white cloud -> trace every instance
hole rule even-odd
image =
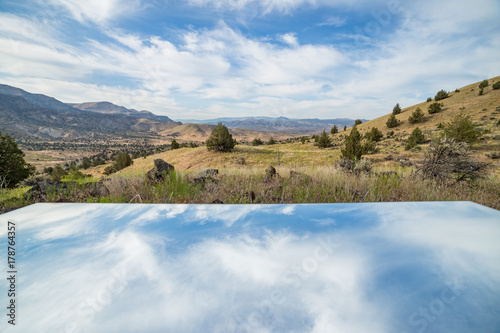
[[[292,47],[297,47],[299,44],[298,39],[295,34],[296,33],[285,33],[287,34],[278,35],[278,40],[279,40],[291,46]]]
[[[317,24],[317,26],[329,26],[338,27],[342,26],[347,22],[347,18],[343,17],[330,16],[325,20]]]

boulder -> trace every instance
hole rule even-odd
[[[224,204],[224,202],[223,201],[219,199],[216,199],[211,203],[216,204]]]
[[[58,193],[65,192],[68,187],[68,182],[38,182],[33,185],[32,188],[25,193],[25,198],[33,202],[47,202],[47,192],[52,192]]]
[[[168,175],[171,171],[175,170],[174,166],[168,163],[161,159],[155,159],[154,162],[155,167],[148,171],[147,174],[147,180],[153,183],[157,183],[165,181],[165,175]]]

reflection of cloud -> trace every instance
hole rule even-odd
[[[340,212],[346,205],[38,205],[0,216],[1,222],[15,216],[23,238],[26,234],[47,235],[47,230],[58,231],[56,236],[35,238],[28,244],[19,239],[23,279],[19,303],[23,305],[19,331],[65,332],[68,324],[83,332],[201,332],[387,332],[416,331],[408,322],[408,317],[422,306],[429,306],[443,289],[460,290],[461,294],[432,325],[435,332],[455,323],[458,316],[467,315],[474,326],[461,331],[482,331],[483,323],[499,324],[491,315],[498,307],[500,247],[494,242],[499,238],[498,212],[465,203],[393,203],[387,204],[358,204],[353,215],[350,210]],[[216,223],[230,227],[236,220],[245,226],[254,222],[261,232],[242,233],[245,228],[220,228]],[[75,216],[83,212],[88,224],[65,234]],[[318,224],[302,223],[295,231],[293,221],[304,216],[314,216],[311,220]],[[130,207],[136,208],[115,221],[112,216]],[[195,224],[197,218],[212,222],[201,227]],[[37,226],[31,222],[38,215],[42,224]],[[0,321],[0,331],[7,331],[5,321]],[[367,223],[353,223],[353,217],[362,219]],[[0,288],[4,290],[7,282],[2,278]],[[332,206],[339,212],[332,219]],[[49,222],[50,209],[56,222]],[[152,224],[167,219],[165,225]],[[94,233],[81,232],[93,227]],[[195,235],[199,230],[203,232],[202,238]],[[61,213],[72,218],[65,220]],[[0,246],[6,243],[3,235]],[[45,241],[57,238],[62,241]]]

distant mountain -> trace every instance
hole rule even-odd
[[[72,137],[89,137],[97,133],[107,134],[112,133],[139,132],[159,132],[181,124],[173,122],[167,117],[168,121],[159,121],[151,119],[139,118],[122,114],[106,114],[80,110],[51,97],[40,94],[32,94],[21,89],[5,85],[0,85],[0,131],[17,136],[30,136],[51,138]]]
[[[186,122],[207,124],[214,125],[221,122],[229,128],[234,129],[239,128],[260,131],[269,131],[289,133],[299,134],[302,133],[309,133],[321,131],[324,129],[328,131],[335,125],[341,129],[345,126],[350,127],[354,124],[355,120],[347,118],[325,119],[297,119],[282,117],[275,118],[267,117],[253,117],[247,118],[243,117],[239,118],[235,117],[233,118],[229,117],[227,118],[220,118],[204,120],[184,119],[178,121]],[[369,120],[363,119],[361,120],[365,122]]]
[[[87,102],[85,103],[68,103],[68,105],[81,110],[101,113],[108,114],[120,114],[125,115],[136,118],[144,118],[158,121],[167,122],[173,122],[173,120],[166,116],[160,116],[153,113],[149,111],[145,110],[138,111],[134,109],[129,109],[122,106],[119,106],[109,102]]]

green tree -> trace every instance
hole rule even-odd
[[[24,152],[19,149],[17,144],[12,137],[8,135],[3,135],[0,131],[0,187],[6,187],[11,188],[18,184],[21,181],[27,178],[31,175],[35,173],[36,168],[32,165],[25,162],[24,157],[25,156]]]
[[[318,147],[322,148],[326,148],[330,146],[331,144],[331,139],[325,131],[324,129],[322,133],[319,137],[318,140]]]
[[[87,157],[83,157],[80,167],[84,169],[88,169],[91,165],[90,159]]]
[[[171,150],[178,149],[180,148],[180,146],[178,142],[174,139],[173,139],[170,146]]]
[[[302,136],[300,140],[303,145],[306,141],[307,139],[307,137],[306,136]]]
[[[339,131],[336,125],[334,125],[331,130],[331,134],[333,135],[339,132]]]
[[[252,140],[252,145],[255,146],[263,145],[265,143],[259,138],[254,138],[253,142]]]
[[[484,80],[479,84],[479,88],[482,89],[488,86],[489,84],[488,80]]]
[[[447,92],[445,90],[441,90],[436,94],[435,99],[436,103],[438,101],[446,98],[449,97]]]
[[[125,168],[133,164],[133,161],[128,153],[122,152],[118,152],[117,156],[116,157],[114,165],[117,170],[117,171]]]
[[[500,81],[498,81],[492,85],[493,90],[497,90],[500,89]]]
[[[355,161],[361,158],[363,152],[363,148],[361,142],[362,137],[358,130],[356,126],[354,126],[351,131],[349,135],[345,137],[345,143],[344,148],[341,149],[341,158]]]
[[[393,112],[391,112],[395,115],[396,115],[401,113],[401,108],[398,102],[393,109]]]
[[[354,126],[355,124],[355,126],[358,125],[362,124],[362,121],[359,119],[355,120]]]
[[[276,144],[276,142],[273,137],[271,137],[268,142],[268,145],[272,145]]]
[[[215,127],[206,142],[207,150],[211,151],[215,151],[226,152],[231,151],[234,147],[236,143],[232,136],[229,132],[228,128],[220,122]]]
[[[398,126],[400,122],[395,116],[394,114],[391,114],[386,123],[386,124],[388,128],[392,128]]]
[[[441,111],[441,106],[442,108],[443,104],[436,102],[431,104],[430,104],[428,108],[428,113],[431,114],[437,113]]]
[[[53,169],[51,176],[53,181],[61,181],[61,178],[64,176],[68,175],[68,172],[61,167],[60,165],[56,165]]]
[[[375,127],[373,127],[370,131],[365,134],[365,138],[369,141],[378,142],[382,139],[383,135],[382,132]]]
[[[456,142],[464,142],[471,143],[477,140],[481,136],[481,132],[477,129],[477,125],[473,123],[470,116],[466,113],[464,108],[462,108],[459,113],[452,120],[452,121],[444,126],[444,135],[449,138],[453,138]]]
[[[417,127],[412,131],[412,132],[410,136],[407,141],[407,143],[405,147],[405,150],[409,150],[415,147],[419,144],[424,143],[426,139],[425,136],[421,130]]]
[[[347,126],[345,124],[344,129],[345,132],[347,130]]]
[[[422,122],[425,120],[425,116],[422,110],[421,110],[419,106],[412,114],[408,119],[409,123],[413,124]]]

